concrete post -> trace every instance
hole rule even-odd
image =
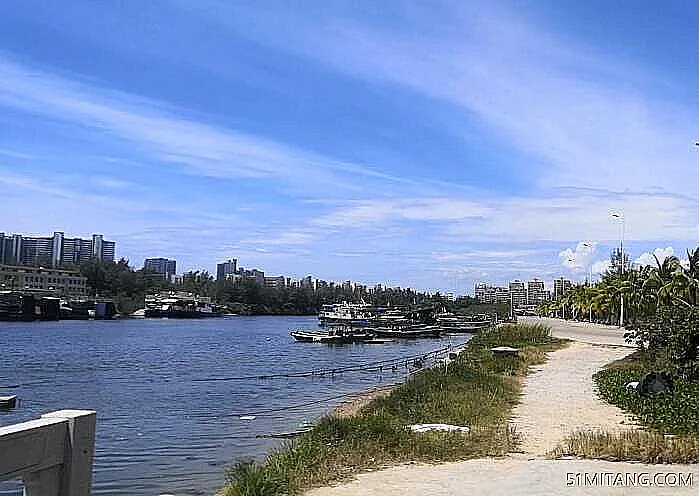
[[[0,428],[0,481],[19,478],[24,479],[24,496],[89,496],[91,491],[96,422],[96,415],[94,411],[64,410],[45,415],[39,419]]]
[[[64,419],[68,421],[68,434],[65,445],[65,455],[61,479],[61,488],[59,496],[89,496],[91,492],[92,478],[92,470],[95,446],[96,416],[95,411],[67,410],[62,410],[43,415],[42,418],[57,419]]]

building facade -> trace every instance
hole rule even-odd
[[[217,263],[217,274],[216,276],[217,280],[233,279],[238,272],[237,259],[234,258],[222,263]]]
[[[510,304],[510,292],[508,287],[498,287],[489,285],[486,283],[477,283],[475,286],[475,298],[478,303],[489,304]]]
[[[176,260],[165,258],[145,258],[143,269],[159,279],[169,281],[173,281],[176,274]]]
[[[547,292],[545,289],[544,281],[537,279],[535,279],[527,282],[527,295],[528,305],[538,306],[545,302],[548,298],[547,297]]]
[[[553,298],[557,299],[564,295],[566,292],[572,288],[572,281],[568,280],[563,277],[560,278],[553,281]]]
[[[75,266],[94,258],[101,261],[114,261],[115,255],[115,242],[104,240],[103,235],[94,234],[91,239],[75,238],[66,238],[64,232],[55,232],[49,237],[36,237],[17,234],[8,235],[0,232],[0,264],[12,265],[41,266],[57,268]]]
[[[63,296],[83,296],[88,294],[86,277],[81,276],[79,272],[70,270],[0,264],[0,290],[18,290],[23,291],[40,290]]]
[[[525,284],[523,281],[515,280],[509,283],[509,289],[511,305],[515,308],[521,308],[527,305],[527,294]]]
[[[285,276],[279,276],[277,277],[264,277],[264,283],[265,287],[272,288],[280,289],[285,287]]]

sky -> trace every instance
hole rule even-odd
[[[0,32],[0,231],[39,236],[62,230],[69,236],[87,237],[96,232],[115,242],[117,254],[139,269],[145,257],[176,258],[179,270],[215,270],[216,263],[235,257],[243,267],[263,269],[268,275],[304,276],[471,294],[477,281],[500,285],[516,279],[593,278],[607,268],[610,251],[621,242],[634,264],[647,264],[671,254],[681,257],[699,244],[699,146],[699,14],[693,2],[506,0],[432,2],[157,0],[147,2],[25,1],[4,4]]]

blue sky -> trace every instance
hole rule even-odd
[[[46,235],[58,229],[79,237],[98,232],[117,242],[117,253],[139,268],[147,256],[175,257],[179,270],[215,269],[215,263],[235,256],[244,267],[259,267],[272,275],[305,276],[471,293],[476,281],[502,284],[511,279],[570,277],[581,281],[589,271],[599,272],[622,233],[622,224],[609,215],[622,212],[625,249],[637,263],[648,263],[651,252],[680,255],[698,245],[699,129],[699,14],[692,2],[601,1],[289,2],[186,0],[138,2],[26,1],[5,4],[0,21],[0,206],[2,231]]]

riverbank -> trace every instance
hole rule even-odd
[[[273,454],[262,465],[240,464],[231,472],[230,484],[221,493],[226,496],[299,493],[309,488],[343,480],[359,472],[374,470],[409,462],[434,463],[484,457],[501,457],[518,448],[520,439],[508,423],[512,408],[518,401],[522,386],[522,379],[531,366],[543,363],[546,353],[564,346],[563,342],[551,337],[546,328],[536,325],[506,325],[476,334],[461,354],[451,364],[423,371],[395,389],[388,395],[369,403],[355,415],[350,417],[329,416],[320,420],[312,431]],[[415,433],[405,427],[417,423],[442,423],[470,427],[470,433]],[[489,349],[500,344],[521,349],[519,356],[495,358]]]
[[[685,475],[696,476],[699,469],[696,465],[654,465],[574,459],[570,456],[555,460],[546,459],[548,452],[576,430],[623,432],[636,432],[637,427],[622,411],[598,398],[592,376],[594,372],[607,364],[632,352],[623,339],[623,329],[582,323],[568,323],[554,319],[534,319],[521,319],[524,323],[539,322],[554,325],[552,335],[559,337],[577,337],[586,342],[574,342],[567,348],[549,353],[549,359],[524,379],[522,401],[514,408],[511,424],[522,437],[518,452],[499,459],[490,458],[469,460],[437,465],[406,464],[371,473],[358,474],[352,482],[332,487],[322,487],[307,492],[305,496],[338,496],[421,495],[454,496],[466,494],[499,495],[558,495],[581,494],[645,494],[662,495],[687,494],[695,491]],[[683,474],[685,484],[671,483],[664,487],[648,487],[642,483],[632,487],[622,487],[601,479],[605,473],[612,475],[612,482],[617,474],[651,480],[659,473],[662,483],[664,474]],[[589,482],[594,475],[596,483]]]

